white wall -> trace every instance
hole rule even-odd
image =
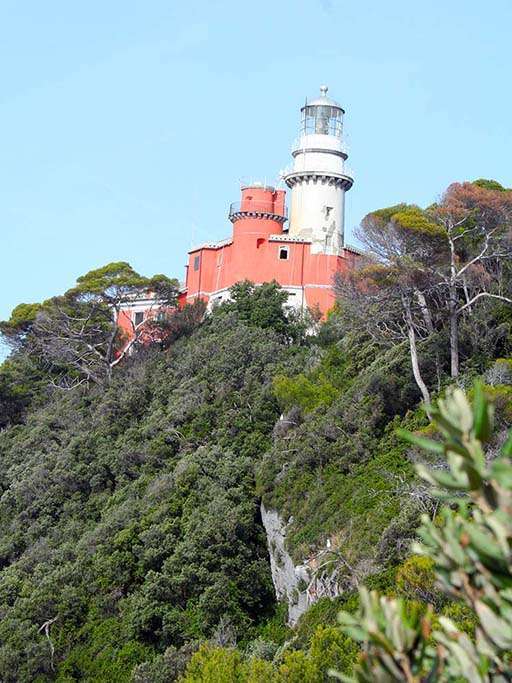
[[[340,187],[325,181],[313,179],[297,183],[291,190],[291,206],[289,235],[312,240],[312,253],[337,253],[343,246],[344,212],[344,190]]]
[[[332,179],[315,177],[298,180],[292,185],[289,230],[290,236],[312,240],[312,253],[339,253],[344,244],[344,201],[345,189],[336,184],[334,179],[344,174],[344,158],[342,150],[342,142],[338,137],[312,134],[303,136],[299,139],[294,155],[293,174],[321,174],[332,175]]]

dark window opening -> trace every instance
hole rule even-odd
[[[194,259],[194,271],[200,270],[199,269],[200,261],[200,257],[198,254]]]
[[[139,311],[135,313],[135,317],[134,322],[135,322],[135,326],[137,326],[143,322],[144,318],[144,312],[140,311]]]
[[[288,247],[280,247],[279,252],[279,259],[282,260],[286,260],[288,259],[289,251]]]

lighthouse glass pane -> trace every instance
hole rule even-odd
[[[332,115],[329,122],[330,134],[338,137],[342,137],[342,113],[338,109],[333,109],[333,117]]]
[[[329,135],[329,124],[330,112],[331,108],[326,106],[320,106],[316,108],[315,129],[315,133],[320,134]]]
[[[320,134],[341,137],[342,131],[342,113],[338,108],[324,105],[306,106],[303,117],[303,134]]]

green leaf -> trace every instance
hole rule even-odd
[[[461,490],[463,491],[468,490],[467,479],[466,477],[462,478],[456,478],[451,474],[447,472],[439,470],[439,471],[430,469],[421,464],[416,465],[416,470],[419,476],[433,484],[437,485],[449,490]]]
[[[483,442],[488,440],[492,431],[492,411],[489,405],[483,390],[482,383],[478,381],[479,382],[475,382],[473,406],[473,427],[476,438]]]
[[[508,437],[501,450],[501,454],[506,457],[512,457],[512,430],[510,430],[509,433]]]
[[[465,530],[470,538],[472,545],[478,553],[498,562],[501,569],[506,569],[507,564],[502,551],[498,543],[495,542],[493,538],[484,532],[480,527],[473,524],[466,524]]]
[[[404,440],[425,450],[439,454],[444,454],[444,445],[441,443],[418,435],[403,429],[397,429],[396,432],[398,436]]]
[[[480,620],[482,628],[490,639],[500,648],[504,650],[510,650],[512,647],[512,626],[504,620],[498,617],[490,607],[481,601],[476,601],[475,606],[475,610]]]

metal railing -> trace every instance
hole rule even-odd
[[[230,205],[228,215],[230,219],[237,216],[239,214],[265,214],[275,216],[282,218],[287,218],[288,214],[287,207],[279,208],[273,206],[271,202],[253,201],[246,200],[242,202],[235,202]]]

